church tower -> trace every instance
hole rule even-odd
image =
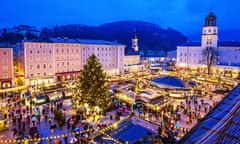
[[[138,40],[135,29],[133,34],[132,41],[132,49],[136,52],[138,52],[139,49],[138,44]]]
[[[202,39],[201,44],[202,48],[210,47],[217,48],[218,42],[218,29],[216,21],[216,16],[212,13],[214,12],[210,12],[208,16],[205,19],[205,24],[203,28],[202,29]]]

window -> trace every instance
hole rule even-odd
[[[67,62],[67,65],[69,65],[69,62]]]
[[[38,63],[37,65],[37,69],[40,69],[40,65]]]
[[[43,68],[45,69],[46,68],[46,64],[43,64]]]
[[[58,49],[56,49],[57,54],[58,53]]]
[[[64,66],[64,62],[62,62],[62,66]]]
[[[235,54],[235,59],[237,59],[237,56]]]
[[[51,54],[51,50],[49,50],[49,54]]]
[[[7,72],[8,70],[8,66],[4,65],[3,68],[3,72]]]
[[[35,74],[31,74],[31,77],[35,76],[33,75]]]
[[[180,53],[180,56],[182,56],[182,53]]]
[[[43,54],[45,54],[45,50],[44,49]]]
[[[40,53],[38,49],[37,52],[38,55]]]
[[[51,70],[52,67],[50,63],[49,67]]]
[[[31,49],[30,52],[31,55],[33,53]]]
[[[33,70],[34,66],[33,68],[33,65],[30,65],[30,70]]]
[[[3,55],[7,55],[7,52],[3,52]]]
[[[40,73],[38,73],[38,76],[40,76]]]
[[[46,76],[46,73],[44,73],[44,76]]]
[[[194,53],[194,57],[196,57],[196,53]]]
[[[69,51],[69,49],[67,49],[67,54]]]

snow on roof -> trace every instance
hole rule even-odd
[[[219,143],[219,142],[224,143],[239,143],[240,141],[240,83],[239,85],[235,87],[233,91],[232,91],[223,99],[221,103],[216,106],[201,122],[190,131],[190,133],[185,136],[180,142],[181,143],[210,143],[214,142]]]
[[[185,87],[184,82],[180,79],[176,77],[170,76],[163,76],[165,77],[160,77],[153,80],[152,81],[159,84],[170,86],[174,87],[178,87],[182,88]]]

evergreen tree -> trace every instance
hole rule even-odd
[[[97,57],[94,54],[87,59],[87,63],[84,65],[83,69],[78,77],[78,78],[75,90],[74,90],[76,95],[76,99],[79,103],[79,104],[83,106],[86,102],[88,104],[90,108],[97,106],[104,110],[105,109],[106,109],[110,101],[110,97],[108,91],[108,87],[106,83],[106,73],[103,71],[102,66]]]

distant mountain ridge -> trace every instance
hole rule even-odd
[[[48,28],[46,27],[42,29],[41,34],[41,38],[54,37],[65,37],[72,38],[95,39],[101,39],[106,40],[113,41],[117,40],[119,43],[127,45],[128,50],[131,46],[131,41],[134,29],[136,33],[139,40],[139,46],[140,50],[144,51],[148,50],[159,51],[164,51],[175,50],[177,45],[188,40],[183,34],[175,30],[170,28],[166,29],[161,28],[159,25],[147,22],[139,21],[119,21],[117,22],[108,23],[97,26],[77,25],[65,25],[52,27]]]
[[[140,21],[118,21],[104,24],[97,26],[91,26],[79,24],[57,25],[49,27],[45,27],[40,30],[40,34],[38,33],[37,35],[31,31],[26,30],[22,30],[21,33],[17,31],[13,31],[10,29],[3,29],[3,30],[0,36],[0,43],[13,44],[18,43],[16,42],[21,42],[24,37],[28,39],[37,39],[41,41],[47,40],[52,37],[66,37],[70,38],[91,39],[100,39],[110,41],[116,41],[127,46],[127,52],[131,47],[132,37],[135,29],[138,39],[139,47],[140,51],[146,52],[147,51],[165,51],[175,50],[176,46],[187,41],[187,38],[181,33],[171,28],[162,28],[160,25],[148,22]],[[21,25],[17,26],[20,27]]]

